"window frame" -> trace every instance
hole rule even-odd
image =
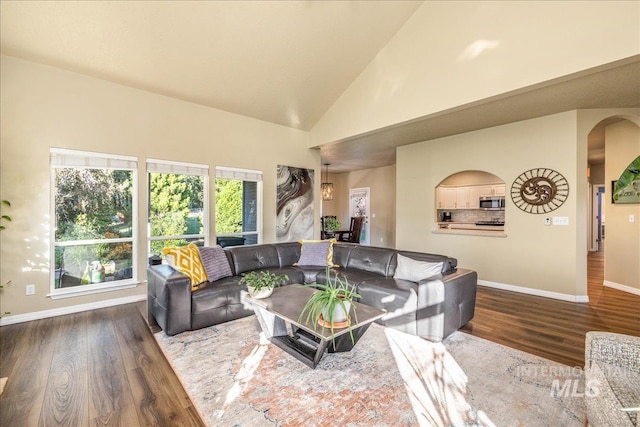
[[[186,239],[203,238],[205,247],[209,245],[209,165],[164,160],[152,159],[148,158],[146,161],[146,176],[147,184],[146,188],[147,200],[147,228],[146,232],[147,244],[146,249],[147,259],[152,256],[151,249],[151,242],[156,241]],[[151,236],[150,197],[150,173],[159,173],[203,176],[203,215],[202,219],[203,227],[203,232],[198,234],[190,234],[163,236]]]
[[[214,234],[217,242],[217,237],[227,237],[251,235],[257,236],[257,244],[261,244],[263,240],[262,224],[263,220],[263,171],[221,166],[216,166],[215,171],[214,185],[217,178],[235,179],[235,180],[256,182],[256,204],[257,208],[256,231],[229,233],[222,233],[218,234],[217,229],[217,222],[214,228]],[[214,206],[216,201],[214,193]]]
[[[137,287],[139,283],[138,274],[139,249],[138,232],[138,162],[137,157],[58,148],[50,148],[50,160],[49,164],[50,174],[50,231],[50,292],[46,295],[54,300],[113,291]],[[56,232],[57,222],[55,206],[56,188],[56,170],[65,168],[86,169],[131,170],[132,182],[131,238],[93,239],[56,241]],[[122,243],[130,242],[132,246],[132,277],[127,279],[63,288],[55,288],[55,278],[56,274],[55,257],[56,247],[77,246],[105,243]],[[130,166],[122,166],[129,162]]]

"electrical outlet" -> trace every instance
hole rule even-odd
[[[630,214],[629,217],[629,223],[634,223],[635,221],[635,216],[634,214]]]
[[[26,285],[26,294],[27,296],[36,294],[35,293],[35,285],[33,284],[30,284]]]

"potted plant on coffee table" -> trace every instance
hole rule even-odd
[[[240,285],[246,285],[250,296],[257,299],[268,298],[272,293],[274,288],[287,282],[289,279],[288,275],[284,274],[277,274],[264,270],[262,271],[252,271],[245,274],[243,276],[239,282]]]
[[[335,329],[347,327],[351,338],[352,343],[354,343],[354,339],[351,327],[351,321],[350,314],[353,314],[353,319],[357,324],[357,317],[355,307],[353,303],[354,298],[360,298],[361,296],[357,294],[354,287],[350,286],[345,278],[341,278],[336,274],[332,274],[328,266],[326,270],[327,284],[313,284],[307,286],[312,286],[317,289],[306,303],[302,310],[298,320],[301,322],[312,323],[315,331],[318,326],[330,329],[334,348],[335,350]]]

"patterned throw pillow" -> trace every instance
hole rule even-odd
[[[300,240],[301,246],[301,254],[298,262],[293,265],[308,266],[334,266],[333,261],[333,245],[336,241],[334,238],[329,240]]]
[[[180,272],[186,275],[191,279],[192,291],[197,290],[199,285],[207,280],[207,277],[201,262],[198,247],[192,243],[186,246],[165,248],[161,252],[166,256],[167,262]]]
[[[211,247],[203,247],[199,248],[200,256],[208,281],[211,282],[227,277],[232,276],[232,271],[227,257],[225,254],[224,249],[218,245]]]
[[[397,257],[397,266],[393,278],[416,282],[441,274],[443,262],[434,263],[415,260],[398,254]]]

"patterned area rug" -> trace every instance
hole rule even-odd
[[[155,337],[205,421],[210,426],[450,426],[582,426],[584,417],[582,392],[584,380],[579,370],[458,332],[438,344],[373,324],[351,352],[325,355],[314,371],[260,337],[260,327],[256,318],[252,316],[235,321],[170,337],[160,331]]]

